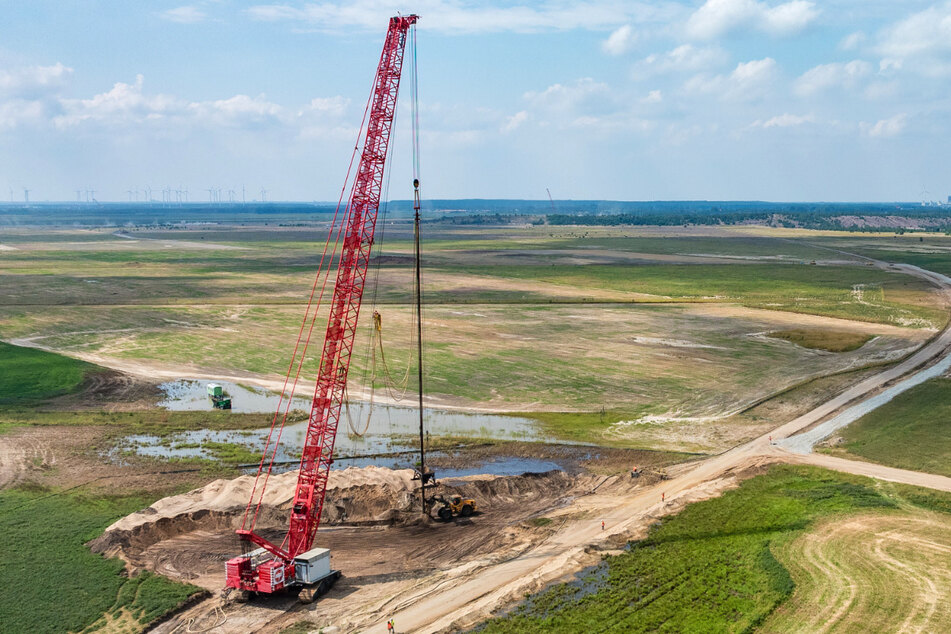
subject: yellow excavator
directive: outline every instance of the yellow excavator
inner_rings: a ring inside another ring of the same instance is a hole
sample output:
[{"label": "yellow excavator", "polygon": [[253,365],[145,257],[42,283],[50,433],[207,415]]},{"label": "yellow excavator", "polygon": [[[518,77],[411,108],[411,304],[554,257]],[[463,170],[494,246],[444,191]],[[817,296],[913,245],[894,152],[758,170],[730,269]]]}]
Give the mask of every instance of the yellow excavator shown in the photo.
[{"label": "yellow excavator", "polygon": [[432,501],[437,505],[435,509],[438,517],[444,521],[449,521],[455,516],[466,517],[470,516],[478,510],[475,500],[470,498],[464,498],[460,495],[451,495],[448,498],[440,494],[433,497]]}]

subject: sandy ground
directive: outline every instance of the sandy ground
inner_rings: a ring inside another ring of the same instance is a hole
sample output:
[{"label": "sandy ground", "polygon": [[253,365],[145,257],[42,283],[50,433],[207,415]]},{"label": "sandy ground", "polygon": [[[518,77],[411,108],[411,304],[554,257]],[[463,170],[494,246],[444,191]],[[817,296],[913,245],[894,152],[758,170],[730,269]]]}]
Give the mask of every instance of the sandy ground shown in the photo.
[{"label": "sandy ground", "polygon": [[58,451],[54,450],[56,437],[63,431],[52,428],[30,428],[22,430],[14,430],[0,437],[0,489],[13,487],[30,478],[33,474],[51,469],[58,464]]}]

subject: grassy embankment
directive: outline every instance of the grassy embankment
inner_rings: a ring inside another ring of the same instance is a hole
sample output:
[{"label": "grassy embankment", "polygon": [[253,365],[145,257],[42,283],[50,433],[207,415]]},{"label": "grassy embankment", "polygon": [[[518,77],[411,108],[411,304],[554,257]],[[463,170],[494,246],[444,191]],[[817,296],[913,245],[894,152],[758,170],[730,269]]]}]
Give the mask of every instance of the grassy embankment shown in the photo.
[{"label": "grassy embankment", "polygon": [[951,379],[936,378],[910,389],[840,431],[842,444],[824,451],[845,457],[853,456],[888,466],[951,476]]},{"label": "grassy embankment", "polygon": [[767,336],[782,339],[806,348],[823,350],[831,352],[847,352],[859,349],[866,343],[872,339],[872,335],[844,331],[809,329],[792,329],[772,332]]},{"label": "grassy embankment", "polygon": [[0,341],[0,406],[26,406],[66,394],[74,393],[80,390],[88,374],[104,370],[92,364],[39,350],[15,346]]},{"label": "grassy embankment", "polygon": [[103,529],[118,518],[148,505],[152,500],[136,496],[105,497],[79,493],[64,493],[34,488],[0,491],[0,530],[8,547],[0,549],[0,575],[9,580],[16,580],[15,586],[0,594],[0,621],[8,632],[73,632],[84,631],[105,616],[123,621],[133,632],[178,605],[200,589],[147,573],[131,577],[123,576],[124,563],[118,559],[106,559],[90,552],[84,543],[100,534]]},{"label": "grassy embankment", "polygon": [[[491,634],[514,632],[748,632],[764,622],[772,612],[792,595],[795,585],[784,563],[777,559],[785,545],[803,535],[818,521],[859,512],[899,513],[910,504],[932,509],[951,508],[951,496],[902,487],[882,487],[869,480],[812,468],[777,466],[720,497],[688,506],[680,514],[658,523],[644,540],[632,543],[627,553],[606,557],[601,565],[584,573],[575,583],[559,584],[531,597],[509,614],[486,622],[478,631]],[[877,623],[877,628],[890,629],[888,623]],[[894,592],[885,585],[880,590]]]},{"label": "grassy embankment", "polygon": [[[131,578],[123,574],[124,562],[95,555],[83,545],[116,519],[149,505],[155,498],[155,493],[114,496],[80,484],[77,488],[62,489],[30,484],[0,491],[0,530],[8,547],[0,549],[0,577],[15,581],[16,590],[0,593],[0,622],[6,631],[29,632],[73,632],[99,629],[107,625],[117,631],[135,631],[178,605],[200,589],[145,572]],[[136,412],[56,411],[41,412],[34,409],[55,397],[81,392],[85,379],[92,373],[105,371],[97,366],[43,351],[0,343],[0,433],[28,425],[95,426],[104,428],[104,436],[150,431],[160,433],[211,425],[232,428],[242,423],[222,412],[167,412],[156,410]],[[229,446],[215,447],[223,459],[245,459]],[[264,421],[256,416],[257,427]]]}]

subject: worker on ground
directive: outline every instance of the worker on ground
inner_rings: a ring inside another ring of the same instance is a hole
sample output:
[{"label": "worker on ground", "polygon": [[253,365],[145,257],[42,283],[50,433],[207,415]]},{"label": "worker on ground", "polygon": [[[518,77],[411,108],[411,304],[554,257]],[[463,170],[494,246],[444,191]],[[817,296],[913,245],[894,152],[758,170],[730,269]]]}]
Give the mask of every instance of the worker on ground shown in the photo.
[{"label": "worker on ground", "polygon": [[638,476],[637,467],[636,465],[632,467],[631,474],[631,478],[637,478]]},{"label": "worker on ground", "polygon": [[665,501],[665,492],[662,492],[662,502]]},{"label": "worker on ground", "polygon": [[602,531],[605,530],[605,521],[603,520],[602,519],[601,524]]},{"label": "worker on ground", "polygon": [[394,619],[393,621],[392,619],[387,621],[387,628],[388,634],[394,634],[395,630]]}]

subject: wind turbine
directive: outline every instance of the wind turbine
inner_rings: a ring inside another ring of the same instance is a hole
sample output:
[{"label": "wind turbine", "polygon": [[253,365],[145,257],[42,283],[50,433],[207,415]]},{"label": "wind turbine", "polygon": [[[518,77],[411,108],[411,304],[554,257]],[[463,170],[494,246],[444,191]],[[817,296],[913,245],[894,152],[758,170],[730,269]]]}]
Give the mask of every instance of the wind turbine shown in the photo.
[{"label": "wind turbine", "polygon": [[262,187],[261,192],[261,200],[262,202],[266,202],[266,198],[267,190]]},{"label": "wind turbine", "polygon": [[24,202],[29,205],[29,196],[30,190],[25,188],[24,189]]}]

